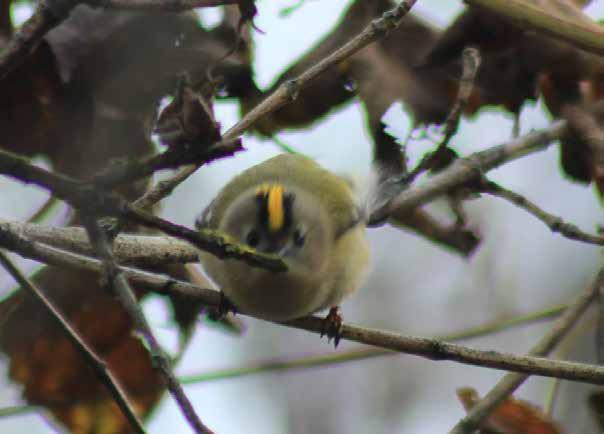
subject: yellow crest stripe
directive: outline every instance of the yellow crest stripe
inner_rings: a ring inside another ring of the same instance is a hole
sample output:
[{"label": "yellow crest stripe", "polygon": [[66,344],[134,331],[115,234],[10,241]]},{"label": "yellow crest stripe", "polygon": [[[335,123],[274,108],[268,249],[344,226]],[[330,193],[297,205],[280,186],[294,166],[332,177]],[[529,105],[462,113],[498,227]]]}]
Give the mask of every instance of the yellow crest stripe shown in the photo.
[{"label": "yellow crest stripe", "polygon": [[266,198],[266,209],[268,220],[268,227],[270,232],[276,232],[282,229],[285,222],[284,198],[285,190],[281,184],[274,184],[264,183],[259,186],[256,191],[256,195]]},{"label": "yellow crest stripe", "polygon": [[280,185],[276,184],[271,186],[268,192],[268,200],[267,202],[269,222],[269,230],[272,232],[276,232],[282,229],[285,220],[283,199],[284,195],[284,188]]}]

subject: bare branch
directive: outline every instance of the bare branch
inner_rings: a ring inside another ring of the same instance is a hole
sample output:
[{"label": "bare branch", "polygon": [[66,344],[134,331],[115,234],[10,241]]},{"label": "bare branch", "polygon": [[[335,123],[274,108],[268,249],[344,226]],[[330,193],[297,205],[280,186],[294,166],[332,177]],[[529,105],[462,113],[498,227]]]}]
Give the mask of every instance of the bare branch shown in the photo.
[{"label": "bare branch", "polygon": [[[601,269],[594,283],[575,300],[555,323],[552,328],[528,354],[532,356],[545,356],[556,347],[588,307],[604,288],[604,269]],[[465,434],[474,432],[491,412],[523,383],[529,377],[525,374],[509,373],[488,393],[474,405],[467,415],[451,430],[449,434]]]},{"label": "bare branch", "polygon": [[108,215],[135,222],[144,226],[154,228],[173,236],[187,241],[199,248],[207,251],[221,258],[230,257],[243,260],[253,266],[259,266],[275,271],[286,271],[286,264],[278,257],[257,252],[249,247],[237,244],[229,237],[210,230],[195,231],[152,215],[131,205],[119,195],[98,188],[91,184],[80,182],[64,175],[50,172],[32,165],[24,158],[18,157],[8,152],[0,150],[0,174],[5,174],[27,183],[32,183],[47,189],[54,195],[61,199],[68,201],[74,207],[91,214]]},{"label": "bare branch", "polygon": [[[116,260],[120,263],[136,265],[140,267],[150,267],[169,264],[177,264],[198,262],[198,250],[189,243],[165,236],[129,235],[120,235],[113,241],[113,252]],[[79,227],[50,227],[41,225],[11,221],[0,218],[0,223],[12,231],[22,234],[33,241],[37,241],[57,248],[91,256],[95,255],[94,251],[89,242],[85,230]]]},{"label": "bare branch", "polygon": [[[564,379],[592,384],[604,384],[604,367],[580,363],[552,360],[538,357],[522,356],[494,351],[478,350],[433,339],[401,335],[389,332],[343,324],[341,336],[345,339],[402,353],[416,355],[437,361],[448,360],[471,365]],[[98,260],[89,258],[56,249],[29,240],[8,230],[0,223],[0,245],[25,257],[58,266],[101,272],[103,264]],[[221,301],[220,293],[215,290],[201,287],[152,273],[126,267],[118,267],[125,277],[137,285],[162,294],[178,294],[212,307],[218,307]],[[324,318],[313,316],[281,324],[290,327],[302,329],[320,334],[323,326]]]},{"label": "bare branch", "polygon": [[409,175],[405,177],[405,183],[409,184],[421,173],[432,168],[436,163],[441,155],[448,146],[451,139],[457,131],[462,114],[472,94],[475,78],[481,63],[481,58],[480,53],[477,48],[470,47],[463,50],[462,55],[462,74],[460,80],[458,92],[455,102],[445,121],[444,137],[435,150],[424,157]]},{"label": "bare branch", "polygon": [[117,265],[112,255],[110,243],[106,235],[94,217],[85,216],[84,220],[90,240],[102,262],[103,274],[110,288],[116,295],[134,323],[135,330],[140,334],[147,345],[152,359],[152,365],[157,369],[186,419],[196,433],[213,433],[210,429],[203,424],[173,373],[171,364],[152,332],[150,327],[125,276]]},{"label": "bare branch", "polygon": [[[277,110],[287,104],[295,100],[299,92],[310,82],[332,66],[350,57],[368,45],[386,36],[392,29],[396,28],[405,15],[409,12],[417,0],[403,0],[393,9],[385,13],[378,19],[373,20],[365,29],[343,46],[307,70],[299,76],[284,83],[276,90],[253,109],[223,135],[223,141],[234,140],[248,130],[259,120],[264,116]],[[193,165],[184,167],[170,179],[166,180],[160,185],[155,186],[145,194],[145,204],[150,205],[164,198],[180,184],[197,170],[198,166]]]},{"label": "bare branch", "polygon": [[[507,143],[484,150],[456,160],[448,168],[433,176],[426,182],[412,186],[395,197],[384,210],[386,214],[394,216],[403,215],[418,206],[429,202],[455,188],[479,179],[488,171],[529,154],[546,149],[554,141],[561,138],[567,131],[567,121],[556,121],[545,129],[530,133]],[[379,215],[375,219],[380,220]]]},{"label": "bare branch", "polygon": [[76,330],[72,328],[68,321],[54,304],[31,282],[26,277],[0,249],[0,261],[4,267],[21,287],[42,304],[51,315],[57,322],[69,340],[84,358],[106,388],[108,392],[113,398],[134,431],[140,434],[144,434],[145,430],[142,423],[138,418],[123,389],[107,367],[105,363],[83,339]]},{"label": "bare branch", "polygon": [[570,239],[597,245],[604,245],[604,236],[593,235],[583,232],[575,225],[565,222],[560,218],[541,209],[537,205],[521,195],[505,188],[491,181],[485,180],[482,184],[481,191],[506,200],[523,209],[531,214],[548,226],[552,232],[558,232],[563,236]]}]

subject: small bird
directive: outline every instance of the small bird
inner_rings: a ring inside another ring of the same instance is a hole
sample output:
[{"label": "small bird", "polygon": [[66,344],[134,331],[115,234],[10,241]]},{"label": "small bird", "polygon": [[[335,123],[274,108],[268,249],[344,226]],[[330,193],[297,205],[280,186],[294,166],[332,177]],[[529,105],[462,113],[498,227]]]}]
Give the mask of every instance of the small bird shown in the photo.
[{"label": "small bird", "polygon": [[197,229],[207,228],[220,231],[261,252],[278,255],[287,265],[287,272],[278,273],[252,266],[235,259],[220,259],[202,250],[200,257],[204,269],[219,286],[228,300],[238,310],[268,320],[282,322],[302,317],[330,307],[330,312],[324,324],[324,333],[338,341],[342,321],[338,311],[338,304],[362,284],[367,273],[369,252],[366,234],[366,214],[360,199],[349,182],[325,169],[309,158],[298,154],[281,154],[243,172],[227,184],[196,221]]}]

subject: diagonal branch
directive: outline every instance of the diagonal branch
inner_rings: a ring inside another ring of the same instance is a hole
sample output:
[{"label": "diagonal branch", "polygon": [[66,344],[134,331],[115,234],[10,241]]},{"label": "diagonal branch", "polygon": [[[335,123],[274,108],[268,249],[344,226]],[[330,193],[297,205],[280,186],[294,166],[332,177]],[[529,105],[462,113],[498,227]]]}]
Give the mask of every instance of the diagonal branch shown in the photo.
[{"label": "diagonal branch", "polygon": [[521,195],[505,188],[492,181],[485,180],[481,184],[481,191],[486,193],[506,200],[530,213],[549,227],[552,232],[557,232],[567,238],[592,244],[599,245],[604,245],[604,236],[593,235],[581,231],[578,227],[573,224],[567,223],[560,218],[541,209],[537,205]]},{"label": "diagonal branch", "polygon": [[[398,215],[403,215],[418,206],[426,203],[445,194],[450,190],[478,180],[488,171],[532,153],[546,149],[555,141],[564,136],[568,130],[568,125],[566,121],[556,121],[543,130],[533,132],[509,142],[472,154],[467,157],[455,160],[448,168],[433,176],[426,182],[412,186],[398,195],[384,208],[383,212],[394,217]],[[374,219],[379,221],[384,218],[377,215]]]},{"label": "diagonal branch", "polygon": [[157,229],[165,233],[190,242],[200,249],[205,250],[221,258],[230,257],[243,260],[253,266],[259,266],[275,271],[285,271],[286,267],[285,263],[278,257],[257,252],[249,247],[237,244],[229,237],[210,230],[194,231],[181,225],[177,225],[134,207],[117,194],[100,189],[91,184],[83,183],[64,175],[50,172],[32,165],[24,158],[18,157],[8,152],[0,150],[0,174],[8,175],[26,183],[31,183],[42,187],[50,191],[54,196],[67,201],[77,209],[93,214],[113,216],[135,222],[144,226]]},{"label": "diagonal branch", "polygon": [[152,332],[150,327],[125,276],[116,263],[112,255],[110,243],[106,235],[94,217],[85,216],[84,220],[90,240],[102,262],[102,271],[110,288],[116,295],[134,323],[134,329],[140,334],[147,345],[152,359],[152,365],[157,369],[186,419],[197,434],[213,432],[203,424],[173,373],[171,364]]},{"label": "diagonal branch", "polygon": [[[594,283],[575,300],[555,323],[552,328],[528,354],[532,356],[545,356],[556,347],[588,307],[604,289],[604,269],[601,269]],[[520,386],[529,376],[528,374],[509,373],[488,393],[477,402],[467,415],[451,430],[449,434],[465,434],[474,432],[494,409]]]},{"label": "diagonal branch", "polygon": [[[473,349],[465,346],[453,344],[434,339],[400,335],[395,333],[343,324],[341,336],[345,339],[406,354],[412,354],[436,361],[446,360],[483,367],[563,379],[594,384],[604,384],[604,367],[581,363],[552,360],[544,358]],[[102,263],[98,260],[89,258],[52,248],[29,240],[18,234],[8,231],[0,223],[0,245],[25,257],[58,266],[81,269],[97,272],[102,272]],[[219,307],[221,300],[220,293],[216,290],[204,288],[156,274],[127,267],[118,267],[127,279],[140,286],[161,294],[178,294],[211,307]],[[325,320],[317,316],[311,316],[279,325],[302,329],[320,334]]]},{"label": "diagonal branch", "polygon": [[6,46],[0,52],[0,79],[4,78],[6,75],[14,69],[35,49],[47,32],[59,24],[68,17],[71,11],[79,2],[78,0],[41,0],[38,4],[34,13],[14,34]]},{"label": "diagonal branch", "polygon": [[108,369],[106,364],[71,326],[55,305],[32,283],[25,276],[0,249],[0,262],[4,267],[20,286],[44,306],[55,320],[56,320],[67,337],[84,358],[106,388],[123,414],[130,424],[134,432],[144,434],[145,430],[128,400],[125,392],[116,379]]},{"label": "diagonal branch", "polygon": [[[386,36],[389,32],[397,27],[402,19],[411,9],[418,0],[404,0],[391,10],[383,14],[380,18],[373,20],[370,24],[351,40],[297,77],[285,82],[269,96],[261,102],[223,135],[223,141],[234,140],[248,130],[263,117],[294,101],[301,90],[311,81],[333,66],[350,57],[368,45]],[[192,165],[182,168],[171,178],[155,186],[145,194],[145,205],[149,206],[170,194],[176,187],[190,176],[197,170],[198,166]]]}]

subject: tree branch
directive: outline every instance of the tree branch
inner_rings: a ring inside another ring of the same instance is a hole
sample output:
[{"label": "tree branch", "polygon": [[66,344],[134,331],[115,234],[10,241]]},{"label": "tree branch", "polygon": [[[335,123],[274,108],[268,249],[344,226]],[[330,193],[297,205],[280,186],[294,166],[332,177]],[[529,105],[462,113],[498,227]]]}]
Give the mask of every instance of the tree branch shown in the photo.
[{"label": "tree branch", "polygon": [[[521,356],[493,351],[478,350],[433,339],[400,335],[394,333],[343,324],[341,338],[406,354],[413,354],[433,360],[448,360],[471,365],[569,380],[594,384],[604,384],[604,367],[594,365],[527,356]],[[56,249],[34,242],[7,230],[0,224],[0,245],[25,257],[58,266],[101,272],[102,266],[100,261]],[[208,306],[217,307],[221,301],[220,293],[215,290],[201,287],[152,273],[125,267],[119,267],[124,276],[136,284],[161,294],[178,294]],[[317,316],[312,316],[280,325],[302,329],[320,334],[324,319]]]},{"label": "tree branch", "polygon": [[171,364],[155,337],[138,303],[133,291],[121,270],[117,265],[112,255],[110,243],[107,236],[94,217],[90,216],[84,216],[84,221],[90,240],[102,262],[103,275],[112,291],[116,295],[134,323],[134,329],[141,335],[149,350],[153,365],[158,371],[166,385],[192,429],[199,434],[213,432],[205,426],[195,411],[190,401],[185,394],[180,384],[173,373]]},{"label": "tree branch", "polygon": [[559,217],[548,213],[541,209],[537,205],[521,195],[505,188],[491,181],[486,180],[482,182],[481,191],[508,201],[530,213],[549,227],[552,232],[558,232],[563,236],[570,239],[597,245],[604,245],[604,236],[593,235],[583,232],[575,225],[565,222]]},{"label": "tree branch", "polygon": [[[455,188],[479,179],[488,171],[529,154],[546,149],[552,142],[561,138],[568,132],[567,121],[556,121],[548,127],[542,130],[530,133],[524,136],[504,144],[487,149],[456,160],[446,169],[439,173],[434,175],[426,182],[409,187],[392,200],[389,205],[384,208],[383,212],[396,218],[397,214],[403,215],[418,206],[429,202]],[[376,220],[380,220],[381,216],[376,216]]]},{"label": "tree branch", "polygon": [[24,158],[18,157],[8,152],[0,150],[0,174],[8,175],[26,183],[30,183],[43,187],[59,198],[67,201],[74,207],[90,214],[101,215],[108,215],[135,222],[144,226],[154,228],[173,236],[188,241],[200,249],[205,250],[221,258],[231,257],[246,261],[250,265],[263,267],[273,271],[286,271],[286,265],[279,257],[258,252],[246,246],[237,244],[229,237],[210,230],[195,231],[152,215],[133,206],[117,194],[100,189],[91,184],[80,182],[64,175],[50,172],[32,165]]},{"label": "tree branch", "polygon": [[[604,288],[604,267],[599,273],[594,283],[575,300],[555,323],[552,328],[528,354],[532,356],[545,356],[555,348],[598,295]],[[474,405],[467,415],[451,430],[449,434],[465,434],[474,432],[491,412],[523,383],[528,378],[527,374],[509,373],[488,393]]]},{"label": "tree branch", "polygon": [[0,79],[2,79],[15,68],[35,49],[47,32],[59,24],[68,17],[71,11],[79,2],[78,0],[40,0],[33,15],[15,32],[8,43],[0,52]]},{"label": "tree branch", "polygon": [[[295,100],[299,92],[311,81],[330,68],[353,55],[368,45],[384,37],[392,30],[397,27],[402,19],[411,9],[418,0],[404,0],[391,10],[385,13],[379,18],[374,20],[357,35],[348,42],[297,77],[281,84],[279,88],[261,102],[223,135],[223,141],[234,140],[254,125],[258,120]],[[149,206],[165,197],[197,170],[198,166],[192,165],[182,168],[171,178],[153,187],[144,195],[145,204]]]},{"label": "tree branch", "polygon": [[[171,264],[198,262],[198,250],[190,244],[171,237],[161,236],[135,235],[120,235],[113,241],[113,253],[115,258],[119,263],[135,265],[141,267],[150,267]],[[51,227],[35,224],[11,221],[0,218],[0,224],[9,230],[23,235],[33,241],[37,241],[61,249],[90,256],[95,256],[94,250],[91,246],[84,229],[80,227]]]},{"label": "tree branch", "polygon": [[50,314],[57,322],[69,340],[83,357],[98,377],[101,383],[106,387],[108,392],[113,398],[115,402],[131,426],[134,432],[144,434],[145,430],[142,423],[138,418],[132,406],[129,402],[125,392],[117,380],[108,369],[105,363],[83,339],[75,329],[73,329],[69,323],[58,309],[33,283],[29,281],[4,253],[0,249],[0,262],[19,285],[45,307]]},{"label": "tree branch", "polygon": [[551,12],[535,5],[535,3],[524,0],[464,0],[467,4],[489,10],[497,14],[520,23],[523,27],[535,30],[564,41],[584,50],[600,55],[604,55],[604,30],[596,31],[597,23],[594,22],[594,28],[586,28],[573,21]]}]

